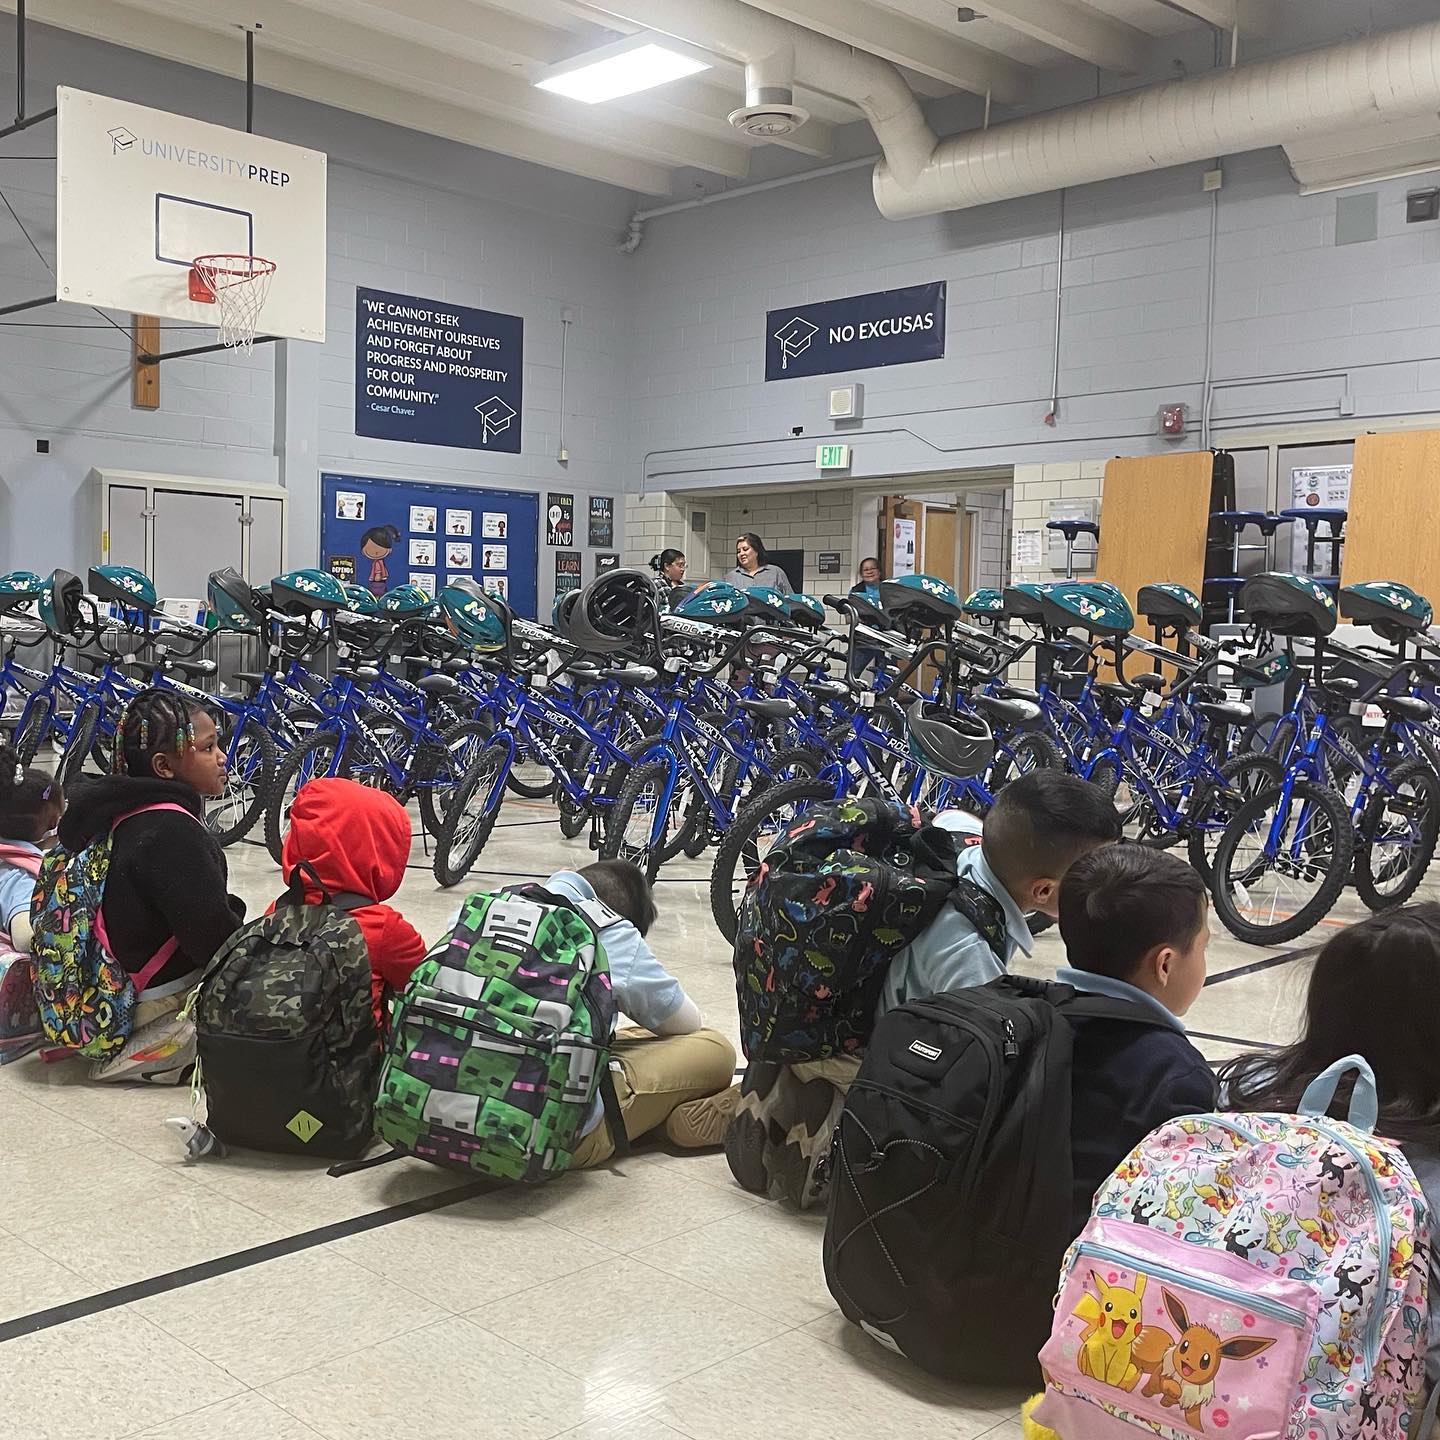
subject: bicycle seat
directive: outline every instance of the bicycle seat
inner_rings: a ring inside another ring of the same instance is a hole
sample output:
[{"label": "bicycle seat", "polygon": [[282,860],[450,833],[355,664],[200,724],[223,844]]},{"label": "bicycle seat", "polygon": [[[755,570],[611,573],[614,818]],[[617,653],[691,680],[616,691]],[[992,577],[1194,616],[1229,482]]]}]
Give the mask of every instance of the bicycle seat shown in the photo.
[{"label": "bicycle seat", "polygon": [[452,694],[459,688],[458,682],[452,677],[444,674],[432,674],[417,682],[417,688],[427,695],[434,697],[440,697]]},{"label": "bicycle seat", "polygon": [[1068,539],[1073,541],[1078,534],[1088,534],[1098,538],[1100,528],[1096,522],[1080,519],[1047,520],[1045,529],[1062,532]]},{"label": "bicycle seat", "polygon": [[1323,689],[1332,696],[1339,698],[1352,698],[1359,694],[1361,686],[1358,680],[1350,677],[1340,676],[1332,676],[1325,679],[1323,683]]},{"label": "bicycle seat", "polygon": [[186,679],[194,679],[212,675],[216,672],[217,666],[216,662],[212,660],[191,661],[174,659],[170,659],[165,664],[165,668],[176,672]]},{"label": "bicycle seat", "polygon": [[1128,701],[1134,697],[1134,689],[1131,685],[1115,682],[1097,682],[1094,688],[1103,695],[1113,698]]},{"label": "bicycle seat", "polygon": [[1068,670],[1056,667],[1052,671],[1053,678],[1061,682],[1082,681],[1089,678],[1089,672],[1085,670]]},{"label": "bicycle seat", "polygon": [[749,713],[772,719],[783,719],[792,717],[797,713],[799,708],[794,701],[787,698],[768,698],[764,699],[741,699],[738,706]]},{"label": "bicycle seat", "polygon": [[1421,723],[1429,721],[1434,713],[1434,707],[1428,702],[1418,697],[1406,695],[1380,695],[1373,701],[1388,715],[1394,718],[1411,720]]},{"label": "bicycle seat", "polygon": [[1224,701],[1192,701],[1192,708],[1198,713],[1213,721],[1222,722],[1226,724],[1248,724],[1253,718],[1253,710],[1250,705],[1242,702]]},{"label": "bicycle seat", "polygon": [[1146,672],[1131,677],[1130,684],[1133,688],[1158,695],[1163,692],[1165,685],[1164,677],[1157,673],[1151,672]]},{"label": "bicycle seat", "polygon": [[233,679],[244,684],[256,690],[263,681],[265,677],[262,672],[235,672]]},{"label": "bicycle seat", "polygon": [[1041,712],[1038,704],[1022,699],[1006,699],[996,696],[975,696],[973,702],[979,712],[993,722],[1006,726],[1023,724],[1038,718]]},{"label": "bicycle seat", "polygon": [[850,695],[850,686],[843,682],[837,681],[814,681],[806,684],[803,688],[809,693],[817,697],[825,699],[839,699]]},{"label": "bicycle seat", "polygon": [[1039,691],[1027,687],[1010,684],[997,686],[996,695],[1003,698],[1026,701],[1032,703],[1038,703],[1041,697]]},{"label": "bicycle seat", "polygon": [[116,662],[120,657],[98,653],[86,652],[81,652],[74,657],[76,663],[89,667],[92,673],[97,672],[105,666]]},{"label": "bicycle seat", "polygon": [[658,677],[658,672],[654,667],[642,665],[632,665],[606,669],[602,674],[623,686],[636,686],[652,684]]},{"label": "bicycle seat", "polygon": [[154,671],[156,666],[154,661],[142,659],[129,659],[117,657],[111,657],[111,662],[124,671],[130,674],[141,677],[149,677]]}]

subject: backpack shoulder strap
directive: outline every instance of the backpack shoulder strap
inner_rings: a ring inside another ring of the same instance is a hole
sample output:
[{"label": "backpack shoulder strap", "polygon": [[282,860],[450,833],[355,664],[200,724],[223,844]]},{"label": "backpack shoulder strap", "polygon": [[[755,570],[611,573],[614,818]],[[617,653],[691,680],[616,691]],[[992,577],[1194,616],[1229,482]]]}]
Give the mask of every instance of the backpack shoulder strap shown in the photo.
[{"label": "backpack shoulder strap", "polygon": [[0,842],[0,862],[5,862],[25,872],[33,878],[38,878],[42,855],[30,849],[16,845]]},{"label": "backpack shoulder strap", "polygon": [[1112,1020],[1158,1029],[1174,1029],[1167,1021],[1137,1002],[1076,991],[1071,998],[1060,1000],[1057,1006],[1066,1018]]},{"label": "backpack shoulder strap", "polygon": [[194,813],[186,807],[174,802],[163,802],[141,806],[123,813],[113,819],[110,827],[112,832],[126,820],[147,813],[170,811],[185,815],[197,824],[202,823]]},{"label": "backpack shoulder strap", "polygon": [[1008,955],[1008,923],[1003,907],[993,894],[969,877],[959,877],[950,896],[950,903],[971,923],[986,942],[1002,965],[1006,963]]}]

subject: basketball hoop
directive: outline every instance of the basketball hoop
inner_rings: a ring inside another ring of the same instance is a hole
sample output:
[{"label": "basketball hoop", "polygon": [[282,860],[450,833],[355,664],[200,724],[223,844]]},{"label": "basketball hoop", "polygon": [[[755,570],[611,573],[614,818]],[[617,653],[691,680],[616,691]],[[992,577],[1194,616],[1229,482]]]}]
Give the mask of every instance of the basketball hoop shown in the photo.
[{"label": "basketball hoop", "polygon": [[261,314],[276,267],[275,261],[248,254],[211,254],[195,257],[189,273],[189,296],[192,301],[218,305],[218,339],[223,346],[247,352],[252,348]]}]

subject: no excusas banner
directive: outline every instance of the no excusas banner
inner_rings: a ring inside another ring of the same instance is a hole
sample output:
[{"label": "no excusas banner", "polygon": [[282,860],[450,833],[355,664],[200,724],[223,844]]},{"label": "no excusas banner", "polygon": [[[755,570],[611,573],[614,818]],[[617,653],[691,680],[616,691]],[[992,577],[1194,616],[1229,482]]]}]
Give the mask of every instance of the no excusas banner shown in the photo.
[{"label": "no excusas banner", "polygon": [[944,356],[946,285],[943,281],[769,311],[766,326],[766,381],[779,380],[937,359]]},{"label": "no excusas banner", "polygon": [[519,454],[521,447],[523,344],[523,318],[406,295],[356,287],[355,432],[361,436]]}]

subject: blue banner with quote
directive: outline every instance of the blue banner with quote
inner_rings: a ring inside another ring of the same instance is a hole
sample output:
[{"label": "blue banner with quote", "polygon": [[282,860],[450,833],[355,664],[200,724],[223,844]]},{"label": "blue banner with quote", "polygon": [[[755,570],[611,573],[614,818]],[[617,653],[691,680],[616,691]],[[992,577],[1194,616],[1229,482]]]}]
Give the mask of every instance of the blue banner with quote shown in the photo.
[{"label": "blue banner with quote", "polygon": [[943,281],[768,311],[766,330],[766,381],[836,373],[943,358],[945,348],[946,285]]},{"label": "blue banner with quote", "polygon": [[357,435],[394,440],[519,454],[522,423],[523,317],[388,292],[356,287],[355,428]]}]

